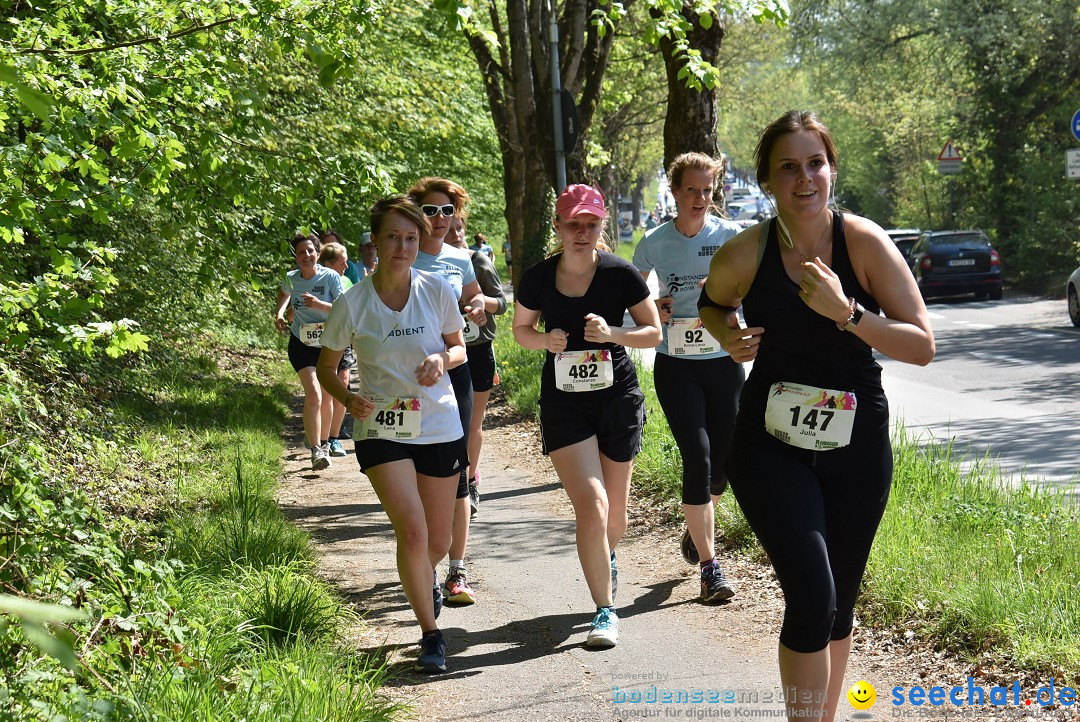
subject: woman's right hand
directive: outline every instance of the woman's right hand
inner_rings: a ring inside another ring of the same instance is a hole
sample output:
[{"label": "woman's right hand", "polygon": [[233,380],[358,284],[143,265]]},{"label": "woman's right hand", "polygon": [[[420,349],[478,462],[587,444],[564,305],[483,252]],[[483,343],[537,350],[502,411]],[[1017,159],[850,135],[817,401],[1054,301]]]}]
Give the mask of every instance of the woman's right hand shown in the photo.
[{"label": "woman's right hand", "polygon": [[277,316],[275,320],[275,326],[276,330],[282,333],[286,332],[288,330],[289,326],[283,316]]},{"label": "woman's right hand", "polygon": [[670,295],[655,299],[660,321],[663,324],[668,323],[672,317],[673,305],[673,297]]},{"label": "woman's right hand", "polygon": [[565,351],[567,344],[567,340],[568,336],[566,332],[561,329],[555,329],[545,334],[545,346],[547,350],[553,353],[559,353]]},{"label": "woman's right hand", "polygon": [[741,327],[737,314],[732,312],[728,314],[727,321],[717,339],[723,349],[729,354],[733,361],[740,363],[751,361],[756,358],[764,329],[763,327]]},{"label": "woman's right hand", "polygon": [[366,419],[374,411],[374,405],[371,400],[358,393],[350,393],[346,400],[346,406],[354,418],[361,419]]}]

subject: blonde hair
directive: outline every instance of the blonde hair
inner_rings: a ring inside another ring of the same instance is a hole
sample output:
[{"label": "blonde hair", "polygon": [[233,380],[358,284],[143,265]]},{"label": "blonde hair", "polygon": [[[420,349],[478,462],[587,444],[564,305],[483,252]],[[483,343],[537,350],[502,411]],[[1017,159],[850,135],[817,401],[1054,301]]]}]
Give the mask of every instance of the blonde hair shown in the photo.
[{"label": "blonde hair", "polygon": [[[723,157],[716,159],[699,152],[689,152],[678,155],[672,162],[668,169],[667,174],[672,188],[682,188],[683,176],[687,170],[703,171],[709,173],[713,179],[714,184],[722,183],[725,171],[726,162]],[[719,207],[710,197],[710,209],[724,218],[729,217],[722,203]],[[717,189],[715,184],[713,189],[714,197]]]},{"label": "blonde hair", "polygon": [[335,263],[347,257],[347,250],[341,243],[335,242],[330,242],[323,245],[319,254],[318,261],[321,265],[328,265],[331,263]]},{"label": "blonde hair", "polygon": [[[603,217],[601,234],[596,243],[596,249],[611,253],[611,248],[607,243],[605,239],[607,238],[606,233],[607,221],[606,217]],[[556,233],[556,244],[546,253],[545,258],[549,258],[563,252],[564,250],[564,245],[561,239]],[[556,219],[560,221],[562,220],[557,214]]]}]

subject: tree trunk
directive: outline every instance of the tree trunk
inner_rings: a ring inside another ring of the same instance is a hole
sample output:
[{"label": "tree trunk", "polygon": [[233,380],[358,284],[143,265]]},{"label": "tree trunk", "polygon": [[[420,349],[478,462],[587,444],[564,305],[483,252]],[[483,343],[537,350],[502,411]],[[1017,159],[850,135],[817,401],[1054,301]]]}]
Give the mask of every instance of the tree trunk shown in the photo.
[{"label": "tree trunk", "polygon": [[[547,0],[505,0],[506,22],[501,18],[496,2],[487,5],[492,30],[499,41],[493,48],[476,30],[465,27],[466,37],[481,72],[495,129],[499,138],[504,170],[505,213],[511,245],[515,286],[522,271],[542,258],[551,233],[553,212],[552,195],[555,188],[555,174]],[[580,144],[567,158],[567,182],[585,182],[584,163],[586,140],[598,103],[614,36],[610,31],[602,39],[587,18],[602,6],[599,0],[569,0],[562,4],[562,16],[559,20],[561,83],[578,100]],[[628,7],[634,0],[624,0],[623,7]]]},{"label": "tree trunk", "polygon": [[[668,90],[668,104],[664,132],[664,168],[669,167],[673,159],[681,153],[695,151],[714,157],[719,157],[716,133],[716,90],[705,88],[699,91],[687,87],[684,80],[677,76],[684,63],[673,56],[673,44],[667,37],[661,39],[660,48],[666,66]],[[699,51],[703,60],[714,64],[726,30],[722,22],[717,18],[707,30],[700,25],[691,0],[683,0],[682,14],[694,28],[686,35],[690,47]]]}]

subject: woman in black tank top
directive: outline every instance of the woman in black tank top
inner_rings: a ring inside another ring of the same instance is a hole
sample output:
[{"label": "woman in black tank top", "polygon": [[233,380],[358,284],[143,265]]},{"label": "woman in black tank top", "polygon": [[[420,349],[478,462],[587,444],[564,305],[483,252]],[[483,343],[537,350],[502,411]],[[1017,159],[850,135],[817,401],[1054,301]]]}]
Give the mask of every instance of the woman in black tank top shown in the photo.
[{"label": "woman in black tank top", "polygon": [[[926,365],[936,351],[927,312],[909,269],[882,229],[867,219],[828,208],[836,171],[836,152],[832,137],[814,113],[791,110],[764,129],[755,155],[759,186],[774,199],[778,216],[741,233],[715,253],[700,303],[702,321],[736,362],[755,361],[744,388],[725,472],[739,504],[773,564],[785,595],[786,610],[780,637],[779,666],[784,689],[797,688],[787,699],[788,719],[834,718],[852,642],[854,601],[888,496],[892,473],[887,407],[873,350],[908,363]],[[742,305],[747,328],[741,328],[735,309]]]}]

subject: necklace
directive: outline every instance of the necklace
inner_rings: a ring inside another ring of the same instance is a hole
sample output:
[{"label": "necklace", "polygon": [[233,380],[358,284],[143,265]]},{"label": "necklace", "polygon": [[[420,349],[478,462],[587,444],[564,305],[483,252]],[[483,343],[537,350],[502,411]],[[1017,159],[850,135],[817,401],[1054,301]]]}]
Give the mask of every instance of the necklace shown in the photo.
[{"label": "necklace", "polygon": [[811,251],[810,255],[805,254],[795,246],[791,233],[779,215],[776,216],[779,223],[780,237],[783,242],[788,248],[793,250],[800,255],[804,262],[810,262],[817,254],[825,240],[832,225],[831,215],[825,226],[819,239]]}]

